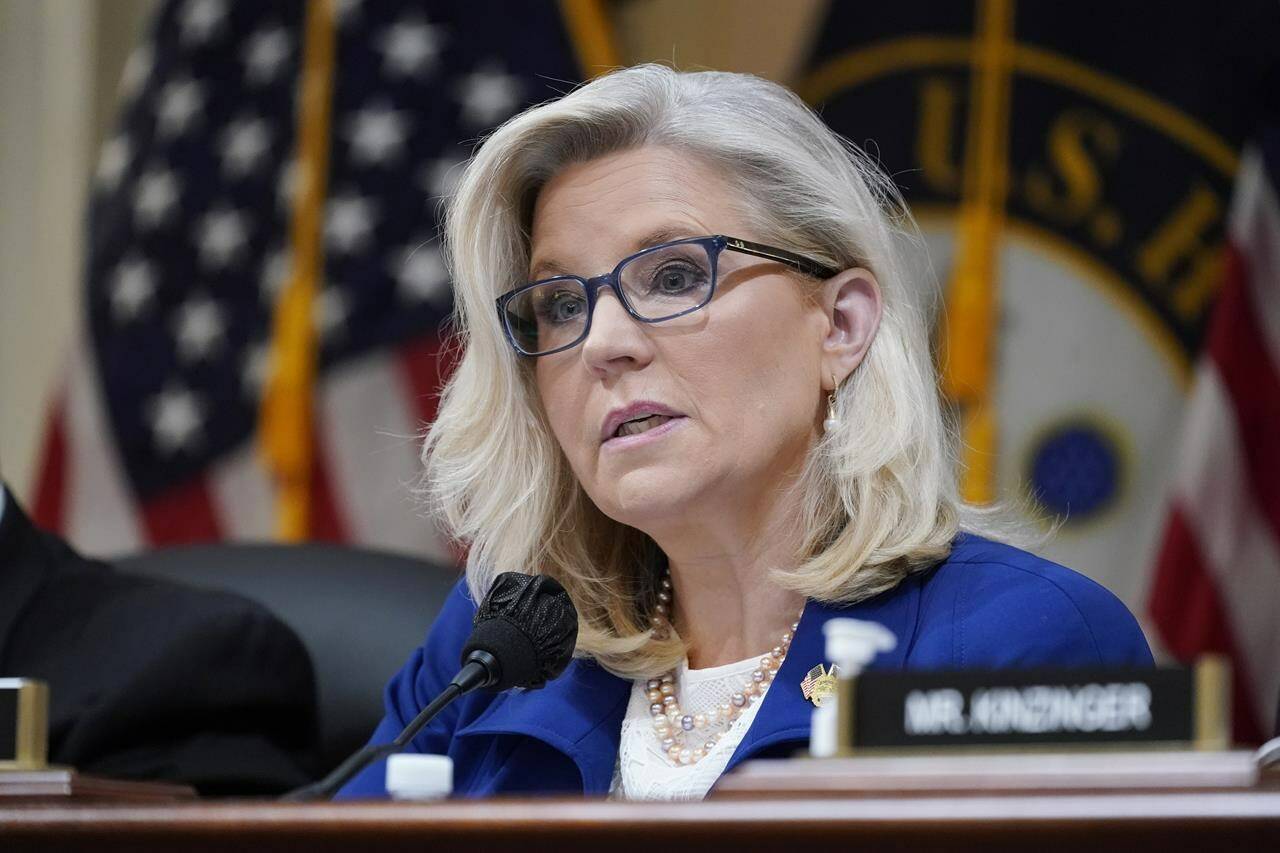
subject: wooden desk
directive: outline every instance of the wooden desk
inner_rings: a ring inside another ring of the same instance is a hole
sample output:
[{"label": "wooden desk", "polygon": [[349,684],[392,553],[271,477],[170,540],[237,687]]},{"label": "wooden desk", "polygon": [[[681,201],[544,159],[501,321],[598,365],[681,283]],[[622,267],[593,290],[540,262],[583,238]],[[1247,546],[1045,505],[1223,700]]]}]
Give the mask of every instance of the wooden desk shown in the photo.
[{"label": "wooden desk", "polygon": [[0,810],[0,847],[8,853],[39,850],[210,853],[214,851],[417,851],[584,851],[616,853],[673,853],[677,851],[786,851],[880,849],[1003,851],[1105,851],[1280,850],[1280,792],[1232,793],[899,798],[731,800],[684,804],[613,803],[576,800],[456,802],[433,804],[212,804],[157,806],[27,807]]},{"label": "wooden desk", "polygon": [[249,803],[79,804],[0,805],[0,849],[7,853],[40,850],[204,853],[208,851],[431,851],[590,851],[594,853],[675,853],[682,850],[721,851],[933,850],[1162,853],[1183,850],[1280,851],[1280,782],[1251,770],[1247,753],[1201,754],[1182,753],[1117,756],[992,756],[931,759],[854,759],[825,762],[754,762],[723,781],[713,798],[700,804],[629,803],[576,799],[455,801],[427,804],[367,803],[315,804]]}]

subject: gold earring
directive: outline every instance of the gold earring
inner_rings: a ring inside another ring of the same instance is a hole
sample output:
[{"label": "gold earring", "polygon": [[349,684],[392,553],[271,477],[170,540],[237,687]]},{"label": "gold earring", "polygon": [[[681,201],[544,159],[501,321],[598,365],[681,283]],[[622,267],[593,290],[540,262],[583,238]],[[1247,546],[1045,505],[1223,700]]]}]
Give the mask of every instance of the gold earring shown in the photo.
[{"label": "gold earring", "polygon": [[836,391],[838,387],[836,379],[832,373],[833,387],[827,396],[828,409],[826,418],[823,425],[825,433],[829,433],[840,427],[840,421],[835,411]]}]

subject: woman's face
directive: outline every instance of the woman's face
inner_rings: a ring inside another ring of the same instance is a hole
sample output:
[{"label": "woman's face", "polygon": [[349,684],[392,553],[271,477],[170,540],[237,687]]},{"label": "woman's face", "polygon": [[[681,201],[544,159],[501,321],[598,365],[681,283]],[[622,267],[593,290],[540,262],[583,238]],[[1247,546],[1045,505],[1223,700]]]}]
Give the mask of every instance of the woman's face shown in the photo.
[{"label": "woman's face", "polygon": [[[824,410],[822,345],[830,326],[811,283],[773,262],[728,251],[722,252],[715,298],[698,312],[659,324],[641,324],[629,317],[610,288],[600,289],[588,338],[576,348],[536,359],[536,384],[550,425],[577,478],[596,505],[609,517],[654,535],[692,523],[747,522],[766,513],[781,487],[795,477],[817,435]],[[589,277],[611,271],[621,259],[651,245],[680,238],[722,234],[763,242],[738,216],[729,189],[713,169],[666,149],[649,147],[603,157],[566,168],[547,184],[537,199],[532,226],[530,280],[568,273]],[[649,413],[660,415],[614,433],[614,421],[642,419]]]}]

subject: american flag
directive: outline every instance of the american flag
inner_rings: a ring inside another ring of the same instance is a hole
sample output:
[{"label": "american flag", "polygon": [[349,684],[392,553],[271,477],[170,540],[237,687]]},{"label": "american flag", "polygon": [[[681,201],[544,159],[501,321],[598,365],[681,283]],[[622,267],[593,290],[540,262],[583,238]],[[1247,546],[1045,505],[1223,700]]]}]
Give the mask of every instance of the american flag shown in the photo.
[{"label": "american flag", "polygon": [[800,688],[803,696],[806,700],[810,700],[813,689],[819,678],[823,677],[826,673],[823,665],[819,664],[814,667],[805,675],[800,684]]},{"label": "american flag", "polygon": [[[37,520],[98,554],[193,540],[271,538],[276,497],[254,443],[277,299],[290,267],[290,224],[297,191],[296,143],[305,2],[235,3],[224,0],[172,0],[161,7],[149,37],[127,64],[119,131],[104,145],[92,192],[86,277],[87,328],[49,422],[35,504]],[[441,376],[441,327],[451,308],[451,289],[438,249],[438,208],[475,142],[488,130],[530,103],[552,98],[582,78],[570,14],[584,3],[526,2],[342,2],[332,4],[335,51],[327,180],[322,222],[323,272],[314,304],[318,346],[311,517],[313,538],[364,543],[441,558],[448,554],[431,525],[419,517],[407,489],[418,467],[416,434],[432,418]]]},{"label": "american flag", "polygon": [[1174,493],[1150,601],[1150,613],[1168,650],[1185,661],[1207,652],[1226,653],[1233,663],[1236,740],[1254,743],[1263,739],[1280,702],[1280,130],[1273,130],[1243,156],[1228,225],[1228,254],[1224,279],[1188,406]]}]

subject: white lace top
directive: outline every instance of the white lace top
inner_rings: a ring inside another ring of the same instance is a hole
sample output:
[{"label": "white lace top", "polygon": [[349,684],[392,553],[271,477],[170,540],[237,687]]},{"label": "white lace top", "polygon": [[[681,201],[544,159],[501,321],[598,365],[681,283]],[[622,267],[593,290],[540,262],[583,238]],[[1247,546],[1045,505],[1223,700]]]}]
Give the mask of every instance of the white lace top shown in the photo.
[{"label": "white lace top", "polygon": [[[719,738],[712,751],[694,765],[673,765],[654,733],[644,679],[633,683],[630,699],[622,727],[619,754],[610,791],[610,798],[637,800],[701,800],[722,773],[752,722],[764,698],[756,698]],[[676,673],[677,695],[681,708],[689,715],[709,712],[737,691],[759,665],[759,655],[738,662],[697,670],[689,670],[685,662]]]}]

